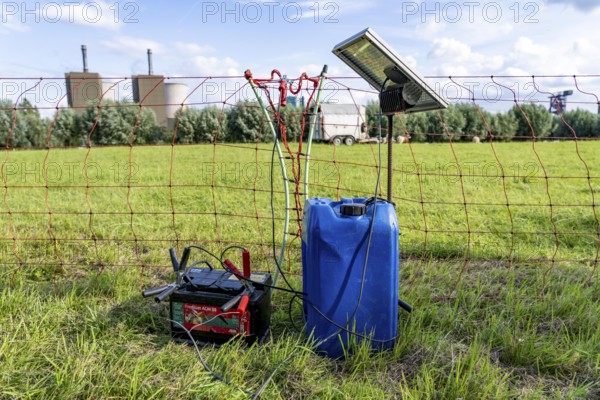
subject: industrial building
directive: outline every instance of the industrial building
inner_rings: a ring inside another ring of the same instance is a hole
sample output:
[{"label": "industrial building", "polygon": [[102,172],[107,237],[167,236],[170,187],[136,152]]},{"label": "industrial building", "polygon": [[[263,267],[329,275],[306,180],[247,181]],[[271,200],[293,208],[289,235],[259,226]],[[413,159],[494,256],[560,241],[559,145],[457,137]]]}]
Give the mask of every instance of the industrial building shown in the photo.
[{"label": "industrial building", "polygon": [[181,108],[181,104],[187,96],[188,88],[186,85],[179,83],[165,83],[165,77],[161,75],[153,75],[152,51],[148,48],[147,52],[148,58],[148,75],[132,75],[133,98],[134,102],[150,108],[155,112],[157,124],[163,127],[173,127],[177,111]]},{"label": "industrial building", "polygon": [[[152,51],[148,48],[148,75],[133,75],[131,81],[133,101],[153,110],[156,116],[157,126],[173,128],[177,112],[182,108],[182,104],[188,95],[188,88],[186,84],[172,82],[165,83],[165,76],[153,74],[152,57]],[[68,103],[69,107],[73,108],[77,115],[82,115],[86,108],[97,105],[100,99],[118,101],[118,88],[114,86],[114,82],[103,82],[100,74],[87,71],[87,51],[86,46],[82,44],[83,72],[71,72],[65,73]]]},{"label": "industrial building", "polygon": [[83,72],[69,72],[65,73],[65,78],[68,103],[69,107],[73,108],[77,115],[82,115],[89,106],[97,105],[102,93],[103,87],[101,78],[99,73],[89,72],[87,65],[87,55],[86,46],[82,45],[81,49],[83,58]]},{"label": "industrial building", "polygon": [[189,90],[187,85],[180,83],[168,82],[170,83],[165,83],[165,87],[164,91],[165,95],[165,104],[166,102],[165,110],[167,118],[167,124],[169,128],[173,128],[175,124],[175,121],[177,113],[180,109],[185,109],[185,106],[182,107],[181,105],[186,99],[188,95]]},{"label": "industrial building", "polygon": [[133,101],[153,110],[156,116],[156,121],[159,126],[167,126],[167,118],[164,103],[165,105],[164,76],[150,75],[132,75]]}]

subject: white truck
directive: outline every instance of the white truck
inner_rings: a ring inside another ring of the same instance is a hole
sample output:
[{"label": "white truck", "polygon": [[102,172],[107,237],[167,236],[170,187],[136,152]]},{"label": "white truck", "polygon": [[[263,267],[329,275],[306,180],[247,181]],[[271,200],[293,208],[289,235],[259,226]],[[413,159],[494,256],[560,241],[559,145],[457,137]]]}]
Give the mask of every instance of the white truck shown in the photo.
[{"label": "white truck", "polygon": [[343,143],[349,146],[357,142],[367,142],[370,140],[366,128],[366,107],[353,104],[344,104],[322,103],[319,107],[316,124],[312,140],[329,142],[335,145],[339,145]]}]

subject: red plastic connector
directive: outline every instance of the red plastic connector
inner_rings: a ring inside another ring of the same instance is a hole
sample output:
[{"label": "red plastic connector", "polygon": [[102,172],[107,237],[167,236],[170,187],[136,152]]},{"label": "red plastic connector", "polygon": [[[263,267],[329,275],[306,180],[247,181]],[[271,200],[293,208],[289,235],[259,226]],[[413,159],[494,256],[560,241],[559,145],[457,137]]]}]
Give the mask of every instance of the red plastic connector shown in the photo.
[{"label": "red plastic connector", "polygon": [[249,302],[250,298],[248,294],[244,294],[241,299],[239,304],[237,310],[240,314],[241,315],[245,313],[247,306]]},{"label": "red plastic connector", "polygon": [[224,262],[224,263],[234,274],[240,280],[242,280],[243,279],[239,276],[243,276],[241,272],[238,269],[229,259],[225,259]]},{"label": "red plastic connector", "polygon": [[243,251],[242,255],[243,269],[243,273],[245,277],[250,278],[251,276],[250,254],[248,251],[247,251]]}]

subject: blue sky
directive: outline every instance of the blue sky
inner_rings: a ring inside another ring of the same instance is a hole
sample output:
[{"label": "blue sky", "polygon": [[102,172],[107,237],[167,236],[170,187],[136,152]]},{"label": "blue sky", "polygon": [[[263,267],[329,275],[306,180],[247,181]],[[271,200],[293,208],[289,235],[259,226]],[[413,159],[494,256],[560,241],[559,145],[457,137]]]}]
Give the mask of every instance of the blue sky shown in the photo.
[{"label": "blue sky", "polygon": [[[350,0],[286,2],[282,1],[118,1],[42,1],[38,2],[2,1],[0,31],[0,77],[7,79],[19,77],[62,77],[65,71],[81,71],[80,45],[87,44],[89,68],[105,77],[118,77],[147,72],[146,49],[152,48],[154,55],[154,72],[170,76],[240,75],[249,67],[258,77],[275,68],[293,77],[304,71],[316,76],[323,64],[329,64],[331,76],[355,75],[330,52],[334,45],[369,25],[423,76],[472,75],[564,75],[600,73],[600,30],[597,25],[600,15],[600,4],[592,0],[482,1],[406,1]],[[544,98],[548,96],[537,92],[529,79],[507,78],[499,81],[517,90],[520,98]],[[574,89],[573,77],[561,78],[540,78],[536,83],[540,92]],[[460,82],[476,89],[477,97],[497,98],[489,79],[471,79]],[[447,97],[456,97],[459,89],[442,78],[429,78],[428,82]],[[582,90],[600,94],[600,81],[595,78],[580,78],[578,82]],[[591,102],[594,97],[577,92],[572,101]],[[491,109],[501,109],[511,104],[494,102],[483,105]],[[358,94],[357,101],[364,101],[370,96]],[[596,106],[581,104],[585,108],[596,111]],[[507,99],[511,94],[503,90],[502,96]],[[5,85],[2,95],[7,95]]]}]

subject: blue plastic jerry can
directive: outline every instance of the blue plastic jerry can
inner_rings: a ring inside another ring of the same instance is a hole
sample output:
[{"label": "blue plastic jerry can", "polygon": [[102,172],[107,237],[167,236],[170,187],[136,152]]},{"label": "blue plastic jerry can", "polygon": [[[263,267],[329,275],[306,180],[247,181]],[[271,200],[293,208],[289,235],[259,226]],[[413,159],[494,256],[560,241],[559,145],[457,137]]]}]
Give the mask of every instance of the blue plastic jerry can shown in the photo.
[{"label": "blue plastic jerry can", "polygon": [[398,310],[399,230],[394,205],[381,199],[343,198],[339,201],[323,198],[314,198],[306,201],[303,214],[302,249],[303,277],[303,290],[306,294],[303,304],[308,336],[312,335],[318,350],[333,358],[342,357],[352,336],[358,341],[369,340],[373,349],[393,348],[398,332]]}]

